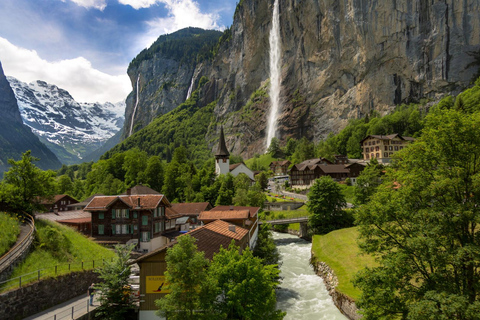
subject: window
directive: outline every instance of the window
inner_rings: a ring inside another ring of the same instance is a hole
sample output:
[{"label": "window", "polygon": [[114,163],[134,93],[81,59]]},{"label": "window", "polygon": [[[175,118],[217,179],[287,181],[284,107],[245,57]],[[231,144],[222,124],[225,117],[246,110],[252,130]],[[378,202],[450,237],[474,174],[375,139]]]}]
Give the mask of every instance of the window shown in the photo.
[{"label": "window", "polygon": [[371,157],[373,160],[374,156],[374,153],[371,153]]},{"label": "window", "polygon": [[385,151],[388,151],[388,147],[386,145],[385,147]]},{"label": "window", "polygon": [[114,209],[112,209],[112,219],[116,219],[116,210]]},{"label": "window", "polygon": [[126,234],[130,233],[128,231],[128,226],[127,224],[123,224],[122,227],[122,234]]},{"label": "window", "polygon": [[122,225],[118,224],[116,225],[116,229],[115,233],[118,234],[122,234]]},{"label": "window", "polygon": [[376,158],[379,158],[379,153],[376,153]]},{"label": "window", "polygon": [[133,230],[136,231],[138,230],[138,226],[137,225],[133,225]]},{"label": "window", "polygon": [[375,150],[378,151],[379,151],[379,147],[377,146]]},{"label": "window", "polygon": [[369,159],[369,154],[366,154],[366,159]]},{"label": "window", "polygon": [[142,232],[141,235],[141,241],[144,242],[148,242],[150,239],[150,233],[148,232]]},{"label": "window", "polygon": [[398,149],[402,150],[403,148],[403,146],[399,146],[401,147]]},{"label": "window", "polygon": [[133,213],[133,218],[137,218],[137,213],[135,210]]},{"label": "window", "polygon": [[116,225],[114,224],[112,224],[112,235],[115,235],[116,227]]},{"label": "window", "polygon": [[100,219],[104,219],[104,214],[102,211],[100,214],[99,212],[98,218]]},{"label": "window", "polygon": [[142,225],[146,226],[147,224],[148,226],[148,217],[149,216],[146,215],[142,216]]},{"label": "window", "polygon": [[100,235],[104,235],[104,225],[98,225],[98,234]]},{"label": "window", "polygon": [[368,147],[365,149],[367,153],[368,151],[369,153],[369,148]]},{"label": "window", "polygon": [[389,146],[389,151],[393,151],[393,147],[391,146]]},{"label": "window", "polygon": [[388,157],[388,153],[386,151],[384,154],[385,159],[386,158]]},{"label": "window", "polygon": [[165,216],[165,207],[163,206],[159,209],[161,209],[161,212],[160,213],[162,217]]},{"label": "window", "polygon": [[398,146],[393,147],[395,148],[395,151],[398,151]]}]

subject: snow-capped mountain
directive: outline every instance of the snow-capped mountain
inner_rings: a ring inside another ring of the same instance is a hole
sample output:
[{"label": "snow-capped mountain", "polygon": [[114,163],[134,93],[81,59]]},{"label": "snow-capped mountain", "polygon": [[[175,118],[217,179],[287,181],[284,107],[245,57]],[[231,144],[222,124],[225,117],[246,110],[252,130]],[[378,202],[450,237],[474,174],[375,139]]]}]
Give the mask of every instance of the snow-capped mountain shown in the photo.
[{"label": "snow-capped mountain", "polygon": [[125,102],[114,103],[78,103],[66,90],[39,80],[28,84],[11,77],[6,77],[15,94],[23,121],[57,156],[63,163],[68,164],[79,163],[83,157],[102,146],[105,142],[122,128],[124,122]]}]

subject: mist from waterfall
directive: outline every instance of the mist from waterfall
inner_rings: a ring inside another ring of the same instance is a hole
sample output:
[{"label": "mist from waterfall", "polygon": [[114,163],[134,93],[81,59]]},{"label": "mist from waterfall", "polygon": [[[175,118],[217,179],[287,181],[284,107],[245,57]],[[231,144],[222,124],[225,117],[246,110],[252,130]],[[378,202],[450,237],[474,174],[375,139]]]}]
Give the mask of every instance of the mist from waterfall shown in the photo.
[{"label": "mist from waterfall", "polygon": [[133,128],[134,119],[138,105],[139,101],[139,85],[140,73],[137,78],[136,85],[136,101],[132,115],[131,120],[129,134],[129,136],[131,136]]},{"label": "mist from waterfall", "polygon": [[268,119],[266,148],[267,150],[271,142],[272,138],[276,136],[277,126],[277,120],[280,109],[281,111],[280,100],[280,92],[281,78],[280,80],[281,71],[280,58],[281,60],[280,35],[279,6],[278,0],[275,0],[272,19],[272,28],[269,37],[269,44],[270,50],[269,54],[270,70],[270,83],[269,94],[271,102],[270,113]]}]

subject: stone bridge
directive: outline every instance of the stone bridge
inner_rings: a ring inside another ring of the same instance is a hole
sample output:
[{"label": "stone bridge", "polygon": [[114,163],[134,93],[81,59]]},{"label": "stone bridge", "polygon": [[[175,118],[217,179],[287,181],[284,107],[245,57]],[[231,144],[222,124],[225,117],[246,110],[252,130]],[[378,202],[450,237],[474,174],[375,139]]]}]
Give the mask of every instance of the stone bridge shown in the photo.
[{"label": "stone bridge", "polygon": [[264,221],[260,221],[259,224],[266,223],[268,223],[272,225],[289,224],[294,223],[300,223],[300,232],[299,237],[303,237],[307,236],[308,232],[307,223],[308,225],[308,216],[304,216],[306,217],[291,218],[285,219],[272,220]]}]

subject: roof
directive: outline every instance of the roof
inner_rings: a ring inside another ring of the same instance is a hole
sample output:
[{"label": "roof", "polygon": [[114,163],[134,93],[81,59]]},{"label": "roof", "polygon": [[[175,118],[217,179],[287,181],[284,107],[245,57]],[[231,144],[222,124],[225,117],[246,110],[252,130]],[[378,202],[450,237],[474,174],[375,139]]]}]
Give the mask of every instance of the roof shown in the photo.
[{"label": "roof", "polygon": [[[109,206],[117,201],[121,201],[125,204],[132,209],[138,208],[138,199],[140,199],[140,208],[145,210],[157,208],[162,201],[167,205],[169,205],[168,201],[164,195],[160,194],[150,194],[146,195],[130,195],[108,196],[95,196],[83,210],[90,211],[103,211],[107,210]],[[177,213],[173,211],[172,215],[175,215]]]},{"label": "roof", "polygon": [[221,126],[219,143],[217,151],[215,155],[216,156],[228,156],[230,155],[226,146],[223,129],[223,126]]},{"label": "roof", "polygon": [[360,141],[360,143],[362,143],[369,138],[373,138],[383,140],[391,140],[395,138],[400,138],[401,140],[414,141],[415,139],[411,137],[404,137],[397,133],[393,134],[387,135],[369,135]]},{"label": "roof", "polygon": [[211,209],[212,207],[209,202],[201,202],[197,203],[172,203],[172,208],[177,212],[183,215],[197,215],[197,216],[203,211],[207,211]]},{"label": "roof", "polygon": [[217,210],[213,211],[213,210],[201,212],[198,218],[200,220],[215,220],[219,219],[226,220],[241,220],[248,219],[250,215],[250,214],[249,210],[244,209],[242,210],[227,210],[223,211]]},{"label": "roof", "polygon": [[214,208],[209,211],[218,211],[237,210],[248,210],[249,212],[249,216],[252,217],[253,217],[258,214],[258,212],[260,209],[260,207],[256,207],[240,206],[218,206]]},{"label": "roof", "polygon": [[288,164],[288,166],[291,162],[288,160],[283,160],[281,161],[272,161],[269,166],[276,165],[283,166]]},{"label": "roof", "polygon": [[82,210],[72,210],[68,211],[60,211],[57,213],[42,213],[36,214],[36,218],[45,220],[56,221],[62,220],[79,219],[90,219],[91,221],[91,214],[90,212],[86,212]]},{"label": "roof", "polygon": [[[232,240],[240,241],[248,236],[248,230],[241,227],[235,226],[235,232],[229,230],[230,223],[219,220],[216,221],[190,231],[185,234],[188,234],[196,239],[197,250],[205,252],[205,257],[211,260],[214,254],[220,251],[220,247],[228,248]],[[163,251],[171,247],[177,243],[177,241],[173,241],[165,246],[144,255],[134,261],[133,263],[138,263]]]},{"label": "roof", "polygon": [[104,196],[104,194],[103,194],[97,193],[99,194],[95,194],[87,198],[81,202],[76,203],[68,205],[66,206],[69,207],[76,207],[80,206],[85,207],[94,197],[99,196]]},{"label": "roof", "polygon": [[237,164],[233,164],[229,166],[229,170],[232,171],[236,168],[240,166],[240,165],[244,163],[235,163]]},{"label": "roof", "polygon": [[62,220],[58,220],[56,221],[60,223],[73,224],[78,224],[87,223],[91,223],[91,217],[90,218],[86,218],[70,219]]},{"label": "roof", "polygon": [[176,220],[176,224],[183,224],[187,223],[188,219],[190,219],[190,217],[188,216],[184,216],[182,217],[181,217],[177,219]]},{"label": "roof", "polygon": [[348,173],[350,172],[348,168],[343,164],[339,164],[337,165],[328,165],[320,166],[321,170],[325,173]]},{"label": "roof", "polygon": [[177,212],[173,209],[170,207],[166,207],[165,214],[168,220],[169,219],[175,219],[183,216],[184,215]]},{"label": "roof", "polygon": [[141,185],[137,185],[135,186],[127,189],[122,195],[138,195],[157,194],[161,194],[155,190],[152,189],[147,186]]},{"label": "roof", "polygon": [[329,165],[333,164],[332,163],[332,162],[325,158],[316,158],[314,159],[309,159],[302,162],[293,166],[292,169],[296,168],[297,170],[302,171],[308,168],[309,170],[313,170],[319,165],[323,165],[320,163],[325,162]]},{"label": "roof", "polygon": [[77,200],[70,196],[65,194],[61,194],[63,195],[56,195],[52,198],[44,198],[40,199],[40,204],[52,204],[56,203],[66,197],[67,197],[73,200],[78,202]]}]

